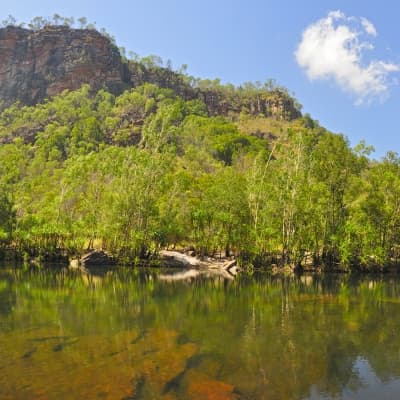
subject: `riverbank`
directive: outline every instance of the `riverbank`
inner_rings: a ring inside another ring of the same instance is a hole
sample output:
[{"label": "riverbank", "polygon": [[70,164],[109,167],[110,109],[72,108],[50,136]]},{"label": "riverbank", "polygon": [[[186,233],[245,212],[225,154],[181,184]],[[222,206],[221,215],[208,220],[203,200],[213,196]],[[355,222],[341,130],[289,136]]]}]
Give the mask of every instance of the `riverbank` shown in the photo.
[{"label": "riverbank", "polygon": [[126,265],[138,267],[164,267],[190,269],[218,269],[228,271],[233,268],[235,275],[240,269],[249,270],[265,270],[275,274],[308,273],[321,273],[325,272],[338,273],[348,273],[352,272],[367,273],[400,273],[400,263],[394,261],[387,264],[379,264],[372,257],[369,263],[348,265],[337,263],[325,264],[321,262],[316,263],[309,257],[304,258],[302,262],[292,263],[284,263],[279,255],[271,255],[263,258],[255,257],[255,262],[247,258],[231,256],[227,257],[221,254],[217,256],[198,256],[193,249],[181,249],[180,251],[162,250],[143,258],[127,259],[99,249],[88,250],[79,254],[69,254],[67,250],[61,249],[40,254],[36,252],[19,251],[11,248],[0,251],[0,261],[37,266],[52,266],[56,265],[75,268],[80,267],[89,268],[94,267],[98,268],[121,265]]}]

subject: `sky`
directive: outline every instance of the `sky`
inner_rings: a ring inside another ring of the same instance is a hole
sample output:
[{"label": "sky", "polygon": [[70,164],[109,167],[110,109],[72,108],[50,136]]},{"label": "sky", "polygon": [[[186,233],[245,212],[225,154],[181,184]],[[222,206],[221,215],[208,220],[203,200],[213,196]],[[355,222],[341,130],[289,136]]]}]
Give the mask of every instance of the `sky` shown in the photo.
[{"label": "sky", "polygon": [[153,54],[171,61],[175,69],[187,63],[189,74],[201,78],[220,78],[222,82],[238,85],[247,81],[265,81],[271,78],[287,88],[303,106],[303,113],[308,113],[322,125],[333,132],[345,134],[353,146],[362,140],[375,148],[374,158],[382,158],[388,150],[400,153],[400,135],[398,131],[400,104],[400,2],[393,0],[369,1],[363,0],[301,0],[166,0],[71,0],[67,1],[49,0],[0,0],[0,21],[11,14],[19,21],[29,22],[35,16],[51,17],[54,13],[77,18],[84,16],[99,28],[104,28],[116,38],[117,44],[142,56]]}]

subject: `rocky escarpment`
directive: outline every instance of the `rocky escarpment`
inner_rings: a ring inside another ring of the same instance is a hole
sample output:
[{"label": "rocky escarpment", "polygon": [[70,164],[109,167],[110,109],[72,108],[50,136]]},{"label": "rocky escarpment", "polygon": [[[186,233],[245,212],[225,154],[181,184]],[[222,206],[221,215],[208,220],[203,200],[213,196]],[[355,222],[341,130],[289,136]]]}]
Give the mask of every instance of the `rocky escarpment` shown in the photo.
[{"label": "rocky escarpment", "polygon": [[292,98],[281,90],[261,91],[245,94],[225,86],[207,87],[200,87],[192,84],[182,75],[167,68],[146,65],[133,61],[123,61],[118,49],[107,37],[92,29],[74,29],[67,26],[48,26],[36,31],[13,26],[0,29],[0,107],[7,106],[17,101],[27,105],[33,105],[60,93],[65,89],[74,90],[79,88],[84,84],[89,84],[93,91],[104,88],[116,95],[127,89],[147,83],[154,83],[161,87],[170,88],[179,96],[187,100],[198,99],[203,100],[207,107],[210,116],[221,115],[226,116],[243,112],[255,115],[271,116],[279,119],[290,120],[300,117],[301,115]]},{"label": "rocky escarpment", "polygon": [[29,105],[38,103],[49,97],[60,93],[66,89],[75,90],[83,84],[88,82],[95,91],[103,87],[114,93],[120,93],[130,86],[130,76],[127,66],[122,62],[118,49],[105,37],[96,31],[87,29],[74,29],[64,26],[48,26],[38,31],[34,31],[18,27],[9,26],[0,30],[0,98],[4,104],[8,105],[16,101]]},{"label": "rocky escarpment", "polygon": [[153,83],[161,87],[170,88],[179,96],[187,100],[200,99],[206,104],[209,116],[227,116],[243,112],[253,115],[262,115],[268,117],[273,117],[283,120],[292,120],[301,117],[301,113],[295,103],[293,98],[283,91],[279,89],[259,91],[255,90],[246,92],[238,90],[232,90],[232,86],[197,87],[189,84],[182,75],[169,69],[156,66],[147,67],[138,62],[130,61],[129,68],[131,75],[131,81],[133,86],[138,86],[146,82]]}]

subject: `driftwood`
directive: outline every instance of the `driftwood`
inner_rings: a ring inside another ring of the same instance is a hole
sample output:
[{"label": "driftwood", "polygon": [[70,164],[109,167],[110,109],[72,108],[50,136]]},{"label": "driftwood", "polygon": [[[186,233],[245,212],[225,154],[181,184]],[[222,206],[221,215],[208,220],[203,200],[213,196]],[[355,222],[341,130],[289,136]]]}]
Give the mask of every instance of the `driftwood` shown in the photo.
[{"label": "driftwood", "polygon": [[171,267],[176,267],[180,268],[185,267],[189,267],[193,268],[197,267],[201,267],[202,262],[198,259],[194,257],[175,251],[161,250],[160,254],[163,265]]},{"label": "driftwood", "polygon": [[185,268],[205,270],[217,270],[224,271],[234,276],[238,271],[237,262],[236,260],[221,260],[210,258],[199,259],[195,257],[181,253],[176,251],[161,250],[160,255],[163,266],[173,267],[180,268]]},{"label": "driftwood", "polygon": [[223,269],[227,271],[231,270],[232,268],[237,266],[237,262],[236,260],[232,260],[227,262],[222,266],[222,270]]}]

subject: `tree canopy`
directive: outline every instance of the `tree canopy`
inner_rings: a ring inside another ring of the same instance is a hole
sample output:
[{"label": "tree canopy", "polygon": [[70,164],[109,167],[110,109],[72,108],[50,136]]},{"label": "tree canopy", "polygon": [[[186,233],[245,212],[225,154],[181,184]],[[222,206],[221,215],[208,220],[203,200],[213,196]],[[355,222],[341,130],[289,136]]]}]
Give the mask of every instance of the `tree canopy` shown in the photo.
[{"label": "tree canopy", "polygon": [[[368,158],[370,148],[363,143],[351,149],[346,137],[328,132],[308,115],[294,119],[285,118],[285,105],[281,115],[267,113],[274,104],[274,97],[286,92],[272,81],[263,84],[221,85],[219,81],[191,81],[192,89],[198,86],[204,95],[193,98],[182,96],[179,91],[149,83],[138,86],[116,97],[102,89],[94,94],[86,84],[76,91],[67,91],[37,106],[14,105],[0,112],[0,245],[4,248],[12,246],[22,253],[41,255],[62,250],[72,254],[80,253],[87,247],[100,246],[128,262],[151,255],[163,247],[192,247],[202,255],[235,254],[250,263],[276,263],[298,265],[310,262],[329,268],[371,268],[398,263],[400,243],[400,162],[398,154],[390,153],[380,162]],[[149,69],[160,68],[160,60],[151,57],[143,61]],[[219,93],[223,96],[215,108],[209,107]],[[229,99],[229,112],[222,112]]]}]

